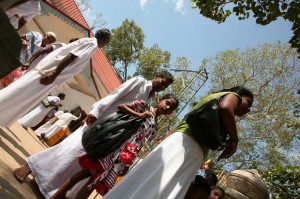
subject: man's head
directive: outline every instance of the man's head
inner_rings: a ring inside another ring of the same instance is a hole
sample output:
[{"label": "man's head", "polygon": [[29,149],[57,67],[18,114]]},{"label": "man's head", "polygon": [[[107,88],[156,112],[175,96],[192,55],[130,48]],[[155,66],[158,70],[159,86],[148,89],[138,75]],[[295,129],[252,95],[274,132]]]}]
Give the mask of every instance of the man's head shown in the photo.
[{"label": "man's head", "polygon": [[157,73],[152,81],[152,83],[153,91],[157,92],[161,91],[165,89],[171,84],[173,83],[174,79],[171,73],[165,70],[162,70],[158,73]]},{"label": "man's head", "polygon": [[217,174],[212,173],[208,173],[205,178],[209,184],[211,186],[215,186],[217,184],[218,180],[217,176],[215,175]]},{"label": "man's head", "polygon": [[197,175],[194,180],[191,184],[184,198],[185,199],[208,199],[211,193],[211,190],[209,185],[205,179],[202,176],[198,175]]},{"label": "man's head", "polygon": [[42,46],[45,46],[52,43],[56,42],[57,38],[56,34],[53,32],[46,32],[43,37],[42,44]]},{"label": "man's head", "polygon": [[221,187],[217,186],[213,186],[209,188],[211,188],[211,193],[208,199],[224,199],[225,197],[225,193],[223,189]]},{"label": "man's head", "polygon": [[60,100],[64,100],[65,98],[65,94],[64,93],[60,93],[56,96],[60,98]]},{"label": "man's head", "polygon": [[71,38],[69,41],[69,43],[71,43],[76,41],[80,38]]},{"label": "man's head", "polygon": [[101,29],[97,31],[95,35],[95,39],[96,38],[98,43],[98,47],[101,48],[108,44],[111,38],[111,32],[107,29]]}]

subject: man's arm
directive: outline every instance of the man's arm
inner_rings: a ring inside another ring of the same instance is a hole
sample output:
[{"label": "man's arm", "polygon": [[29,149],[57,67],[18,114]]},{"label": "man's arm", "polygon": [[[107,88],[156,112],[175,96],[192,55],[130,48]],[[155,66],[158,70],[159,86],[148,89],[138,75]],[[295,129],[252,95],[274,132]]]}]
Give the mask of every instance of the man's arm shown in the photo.
[{"label": "man's arm", "polygon": [[20,30],[27,22],[22,16],[20,19],[19,17],[18,29],[16,30]]},{"label": "man's arm", "polygon": [[239,139],[238,138],[235,119],[234,112],[239,103],[239,98],[236,96],[232,94],[227,94],[220,103],[218,109],[219,107],[219,115],[222,122],[230,138],[226,142],[226,144],[219,149],[218,148],[219,151],[224,150],[218,158],[218,160],[225,158],[229,158],[231,156],[236,152]]},{"label": "man's arm", "polygon": [[55,71],[47,73],[41,77],[40,82],[41,84],[46,85],[52,84],[55,80],[58,75],[72,62],[78,57],[70,53],[65,57],[64,57],[58,65]]},{"label": "man's arm", "polygon": [[39,50],[35,53],[32,56],[27,62],[28,63],[23,64],[22,66],[22,70],[25,70],[29,68],[32,62],[38,58],[40,56],[44,54],[47,54],[53,51],[53,46],[49,45]]}]

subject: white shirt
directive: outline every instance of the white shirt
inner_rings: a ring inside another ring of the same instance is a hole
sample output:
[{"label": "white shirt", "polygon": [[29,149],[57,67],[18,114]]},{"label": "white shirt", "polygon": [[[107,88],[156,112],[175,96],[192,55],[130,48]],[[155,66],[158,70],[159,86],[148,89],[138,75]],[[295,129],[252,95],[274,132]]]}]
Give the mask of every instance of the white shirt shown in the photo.
[{"label": "white shirt", "polygon": [[133,101],[141,99],[147,102],[151,101],[154,96],[149,97],[149,95],[152,89],[152,81],[147,80],[142,77],[133,77],[133,78],[127,81],[107,96],[102,99],[94,104],[93,109],[89,112],[97,118],[102,117],[102,118],[114,112],[118,111],[117,106],[121,104],[134,102]]},{"label": "white shirt", "polygon": [[47,96],[47,98],[49,102],[54,104],[55,105],[59,105],[60,103],[60,98],[56,96]]},{"label": "white shirt", "polygon": [[62,114],[57,116],[58,118],[58,120],[53,124],[61,127],[63,128],[66,128],[71,121],[73,120],[77,120],[79,118],[70,113],[64,113]]},{"label": "white shirt", "polygon": [[[11,23],[15,29],[18,29],[19,21],[19,20],[22,16],[26,22],[27,20],[27,22],[31,20],[38,14],[42,11],[41,10],[40,2],[36,0],[32,0],[30,1],[29,1],[14,7],[6,11],[6,13],[9,18]],[[18,17],[14,16],[17,15],[18,15]]]},{"label": "white shirt", "polygon": [[58,111],[53,115],[57,117],[60,115],[64,113],[64,111]]}]

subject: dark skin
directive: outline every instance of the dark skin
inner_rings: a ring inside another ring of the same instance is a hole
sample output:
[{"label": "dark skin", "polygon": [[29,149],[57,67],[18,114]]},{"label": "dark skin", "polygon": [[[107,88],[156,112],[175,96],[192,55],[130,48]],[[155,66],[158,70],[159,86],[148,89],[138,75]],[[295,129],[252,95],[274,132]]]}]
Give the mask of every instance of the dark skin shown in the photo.
[{"label": "dark skin", "polygon": [[[22,16],[19,20],[18,29],[16,30],[20,30],[27,22]],[[18,16],[17,15],[17,17],[18,17]]]},{"label": "dark skin", "polygon": [[225,197],[219,189],[215,189],[211,190],[211,193],[208,199],[224,199],[224,197]]},{"label": "dark skin", "polygon": [[219,105],[219,112],[221,119],[222,122],[227,132],[230,137],[231,138],[227,140],[225,145],[219,148],[218,151],[223,151],[219,157],[218,156],[218,160],[231,157],[235,152],[236,152],[238,143],[238,139],[235,120],[234,116],[238,116],[241,117],[248,113],[250,110],[250,104],[252,104],[252,100],[248,97],[242,97],[242,101],[239,107],[238,108],[239,102],[239,98],[236,96],[232,94],[228,94],[223,98]]}]

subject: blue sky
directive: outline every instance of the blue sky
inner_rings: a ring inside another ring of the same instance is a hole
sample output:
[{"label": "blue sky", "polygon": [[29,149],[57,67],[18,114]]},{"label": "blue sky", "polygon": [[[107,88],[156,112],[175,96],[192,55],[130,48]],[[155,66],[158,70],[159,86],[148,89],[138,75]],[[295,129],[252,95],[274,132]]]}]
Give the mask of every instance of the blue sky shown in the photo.
[{"label": "blue sky", "polygon": [[[119,27],[126,18],[134,20],[137,25],[141,27],[145,35],[145,47],[151,47],[156,42],[162,50],[168,50],[171,54],[171,66],[177,57],[186,56],[192,63],[192,68],[197,69],[203,58],[213,56],[221,51],[238,48],[242,50],[248,47],[253,47],[267,42],[274,43],[278,41],[287,42],[292,35],[291,24],[281,19],[278,20],[266,26],[261,26],[256,24],[254,19],[249,19],[244,21],[240,21],[234,16],[227,19],[225,23],[219,24],[199,14],[199,10],[190,8],[192,4],[190,1],[178,0],[144,0],[136,1],[130,0],[126,1],[108,0],[90,0],[90,4],[92,8],[90,12],[84,15],[89,23],[96,13],[103,13],[103,18],[106,23],[104,27],[110,29]],[[134,70],[134,66],[131,66],[130,70]]]},{"label": "blue sky", "polygon": [[[89,0],[92,9],[83,15],[89,23],[95,17],[95,13],[103,13],[103,19],[106,23],[105,28],[111,29],[119,27],[125,19],[134,20],[137,25],[141,27],[145,35],[145,47],[150,47],[157,43],[162,50],[168,50],[171,54],[171,69],[177,57],[186,57],[192,64],[192,70],[198,70],[203,58],[212,57],[222,51],[234,49],[244,50],[248,47],[255,47],[261,44],[266,43],[287,42],[292,35],[291,24],[281,19],[278,20],[266,26],[257,25],[253,18],[243,21],[239,21],[234,15],[221,24],[200,15],[198,9],[193,9],[191,1],[177,0],[129,0],[125,1],[115,0]],[[204,95],[209,86],[206,82],[204,86],[197,95]],[[136,66],[132,65],[129,69],[129,75],[133,74]],[[188,107],[182,112],[180,117],[186,113]]]}]

